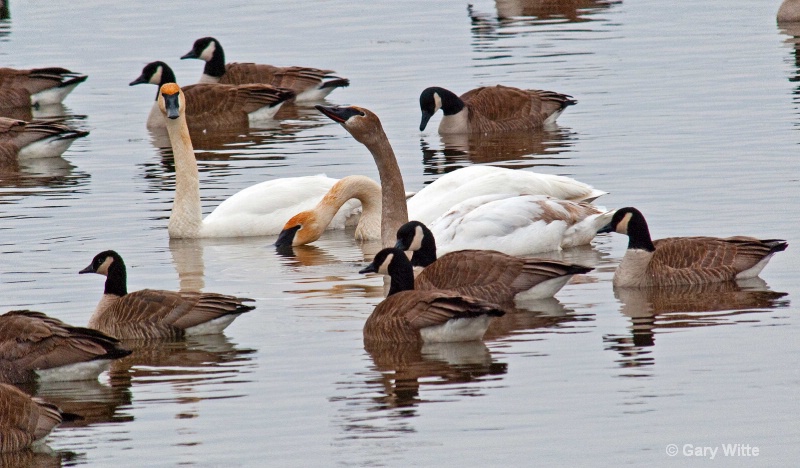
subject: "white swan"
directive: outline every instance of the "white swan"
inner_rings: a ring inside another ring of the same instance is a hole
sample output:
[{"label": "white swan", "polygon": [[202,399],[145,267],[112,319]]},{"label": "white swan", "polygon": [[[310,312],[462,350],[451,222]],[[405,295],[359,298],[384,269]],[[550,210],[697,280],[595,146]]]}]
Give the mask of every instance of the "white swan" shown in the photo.
[{"label": "white swan", "polygon": [[428,226],[437,242],[439,255],[464,249],[489,249],[516,256],[557,250],[590,243],[599,230],[609,222],[614,212],[602,210],[590,204],[557,199],[540,195],[525,195],[491,194],[471,198],[457,205]]},{"label": "white swan", "polygon": [[[376,219],[369,223],[373,229],[359,233],[361,239],[381,239],[386,246],[386,228],[399,222],[402,209],[408,209],[408,218],[430,223],[445,252],[467,248],[492,249],[513,255],[521,255],[552,250],[589,243],[599,228],[605,225],[613,213],[608,214],[586,203],[555,199],[540,195],[519,195],[521,191],[529,190],[531,181],[541,190],[576,198],[593,199],[605,193],[569,178],[520,172],[520,176],[509,174],[510,169],[482,167],[478,169],[465,168],[463,174],[441,178],[415,195],[406,203],[396,196],[382,196],[380,230]],[[402,185],[402,178],[393,153],[377,116],[365,109],[354,107],[343,108],[316,106],[321,112],[341,124],[359,141],[367,145],[379,167],[382,184],[392,183]],[[336,206],[330,203],[345,198],[326,196],[314,210],[298,214],[287,223],[279,239],[279,245],[301,245],[318,239],[325,225],[324,213],[331,213]],[[365,223],[365,217],[378,217],[378,209],[372,209],[362,215],[360,223]],[[438,221],[427,221],[449,208]],[[348,196],[359,196],[364,202],[365,194],[348,193]],[[492,190],[502,192],[474,196]],[[396,213],[392,219],[386,220],[387,213]],[[341,196],[345,189],[340,188],[335,191]],[[536,237],[543,233],[547,235],[543,240]],[[490,228],[481,224],[497,224]],[[506,186],[511,193],[502,193]]]},{"label": "white swan", "polygon": [[[199,187],[199,174],[185,116],[186,100],[180,88],[175,82],[162,85],[158,100],[160,111],[165,115],[167,128],[175,159],[176,177],[175,196],[168,224],[168,233],[171,238],[232,237],[275,235],[279,233],[287,220],[296,213],[312,208],[324,196],[337,180],[320,175],[294,178],[285,178],[263,182],[244,189],[224,201],[203,220]],[[359,204],[356,199],[345,204],[340,214],[337,215],[329,227],[344,228],[346,216]]]},{"label": "white swan", "polygon": [[443,175],[432,183],[426,186],[408,200],[409,218],[429,224],[459,203],[476,196],[495,194],[524,195],[545,195],[559,199],[577,201],[591,201],[607,193],[593,188],[589,185],[568,177],[490,166],[469,166]]}]

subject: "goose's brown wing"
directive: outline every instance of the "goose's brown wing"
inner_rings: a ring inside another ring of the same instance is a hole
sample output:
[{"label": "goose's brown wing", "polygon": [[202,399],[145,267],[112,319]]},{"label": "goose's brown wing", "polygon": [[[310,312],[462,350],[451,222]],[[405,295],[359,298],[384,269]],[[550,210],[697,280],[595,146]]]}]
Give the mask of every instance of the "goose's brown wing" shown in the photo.
[{"label": "goose's brown wing", "polygon": [[57,425],[62,422],[61,412],[58,408],[37,398],[32,398],[16,388],[7,384],[0,384],[0,435],[0,451],[7,452],[19,450],[28,446],[35,441],[44,437]]},{"label": "goose's brown wing", "polygon": [[656,249],[648,268],[660,274],[687,278],[694,277],[710,279],[721,281],[734,279],[737,274],[754,266],[766,256],[773,252],[773,248],[770,244],[754,238],[741,236],[729,238],[699,237],[681,237],[660,239],[654,242]]},{"label": "goose's brown wing", "polygon": [[303,67],[277,67],[265,64],[245,63],[227,63],[226,71],[219,83],[224,84],[240,84],[263,83],[278,87],[290,89],[298,93],[319,85],[325,77],[334,71]]}]

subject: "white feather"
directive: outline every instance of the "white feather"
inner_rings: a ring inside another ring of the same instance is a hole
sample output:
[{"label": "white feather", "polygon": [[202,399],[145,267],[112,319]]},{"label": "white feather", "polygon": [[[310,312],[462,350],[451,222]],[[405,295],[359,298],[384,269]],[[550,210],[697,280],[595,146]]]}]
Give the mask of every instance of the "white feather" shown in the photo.
[{"label": "white feather", "polygon": [[18,155],[19,160],[32,159],[59,157],[68,149],[75,140],[75,138],[61,138],[58,136],[51,136],[53,137],[44,138],[27,145],[19,150]]},{"label": "white feather", "polygon": [[486,315],[482,315],[477,317],[452,319],[440,325],[421,328],[420,333],[424,343],[458,342],[465,341],[481,340],[487,329],[492,317]]},{"label": "white feather", "polygon": [[[288,220],[297,213],[313,208],[328,191],[338,179],[330,178],[323,175],[286,178],[267,181],[243,189],[222,202],[219,206],[203,219],[201,230],[201,237],[241,237],[279,234]],[[353,214],[356,209],[360,207],[359,201],[354,199],[347,202],[337,214],[327,229],[344,229],[347,217]]]},{"label": "white feather", "polygon": [[58,104],[62,103],[66,96],[74,90],[81,82],[77,82],[70,85],[50,88],[31,95],[31,101],[33,106]]},{"label": "white feather", "polygon": [[48,369],[38,370],[36,372],[39,382],[53,382],[70,381],[89,380],[96,379],[103,372],[109,369],[111,360],[105,359],[94,360],[76,363]]},{"label": "white feather", "polygon": [[[495,194],[474,197],[457,205],[428,226],[437,241],[438,255],[454,251],[468,249],[492,249],[511,255],[525,255],[556,250],[574,245],[577,240],[589,242],[603,225],[596,222],[597,217],[607,215],[602,213],[586,216],[574,223],[574,215],[570,215],[566,207],[574,202],[556,199],[540,195],[522,195]],[[547,207],[548,220],[542,219]]]},{"label": "white feather", "polygon": [[441,176],[437,180],[423,188],[408,200],[409,219],[421,221],[425,224],[430,224],[440,216],[460,202],[476,196],[492,194],[531,195],[546,195],[554,198],[578,201],[591,201],[606,193],[574,179],[568,177],[490,166],[469,166]]}]

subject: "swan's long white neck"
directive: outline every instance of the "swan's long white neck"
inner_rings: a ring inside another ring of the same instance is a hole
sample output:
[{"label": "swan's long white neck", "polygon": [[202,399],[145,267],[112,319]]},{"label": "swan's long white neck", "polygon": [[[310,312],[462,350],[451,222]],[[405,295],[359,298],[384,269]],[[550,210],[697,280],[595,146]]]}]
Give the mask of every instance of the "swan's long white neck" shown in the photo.
[{"label": "swan's long white neck", "polygon": [[192,238],[199,237],[202,224],[202,213],[199,186],[199,173],[187,124],[183,113],[176,119],[164,118],[173,150],[176,178],[175,195],[168,225],[169,238]]},{"label": "swan's long white neck", "polygon": [[408,222],[408,214],[404,184],[397,160],[390,143],[384,131],[380,128],[380,134],[376,135],[369,141],[364,143],[373,156],[377,166],[381,182],[382,196],[381,239],[383,247],[391,247],[395,244],[397,230],[404,224]]}]

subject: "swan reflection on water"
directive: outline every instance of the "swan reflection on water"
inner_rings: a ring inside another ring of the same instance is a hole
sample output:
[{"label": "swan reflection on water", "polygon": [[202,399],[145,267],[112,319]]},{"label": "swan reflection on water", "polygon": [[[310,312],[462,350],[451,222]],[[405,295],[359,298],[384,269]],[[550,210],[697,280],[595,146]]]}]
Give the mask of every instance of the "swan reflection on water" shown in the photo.
[{"label": "swan reflection on water", "polygon": [[655,345],[657,333],[663,333],[687,328],[757,322],[761,321],[758,315],[789,306],[790,301],[784,298],[788,293],[771,291],[760,277],[743,281],[713,283],[681,287],[651,288],[614,288],[614,294],[621,304],[620,311],[630,319],[630,335],[607,335],[603,338],[607,349],[617,351],[621,356],[618,362],[622,367],[630,368],[653,365],[654,361],[649,348]]}]

